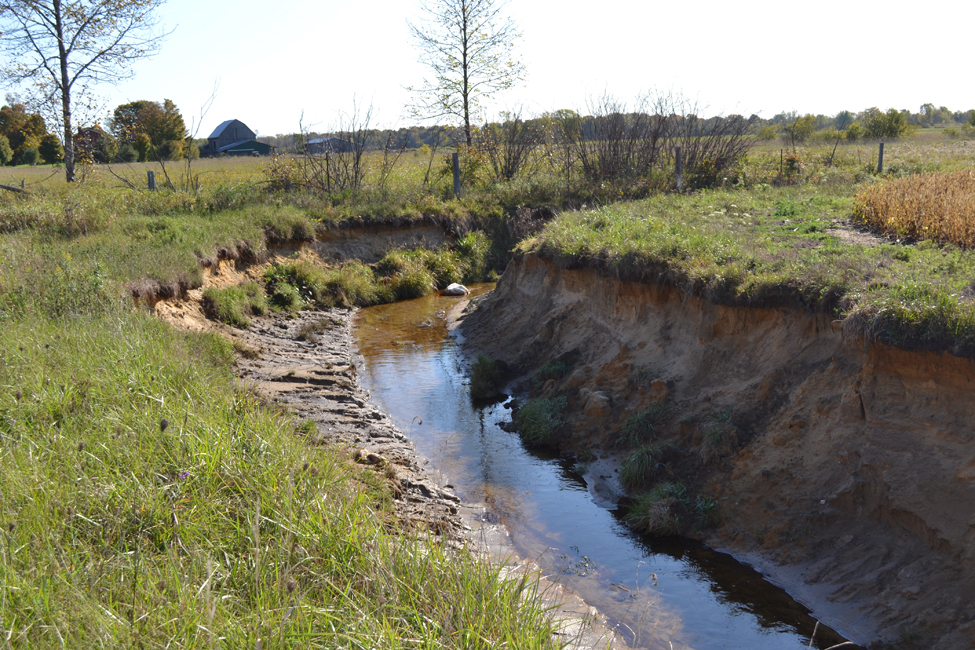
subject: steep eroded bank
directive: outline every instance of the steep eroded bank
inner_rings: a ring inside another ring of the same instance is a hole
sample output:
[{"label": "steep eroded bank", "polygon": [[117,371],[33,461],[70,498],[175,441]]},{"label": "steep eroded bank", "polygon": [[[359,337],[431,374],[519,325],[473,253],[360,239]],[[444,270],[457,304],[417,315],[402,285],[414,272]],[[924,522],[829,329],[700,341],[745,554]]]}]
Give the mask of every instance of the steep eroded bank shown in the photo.
[{"label": "steep eroded bank", "polygon": [[[682,295],[673,288],[624,282],[587,269],[567,270],[531,254],[513,261],[493,294],[480,301],[461,326],[469,348],[510,364],[516,374],[527,376],[549,361],[561,361],[566,371],[556,380],[520,383],[534,394],[567,396],[569,424],[560,431],[562,448],[623,460],[614,442],[627,417],[657,403],[665,408],[654,439],[672,446],[653,480],[680,480],[697,494],[717,499],[721,526],[698,534],[750,561],[811,606],[821,619],[860,642],[920,643],[935,649],[975,648],[975,538],[975,447],[973,439],[975,362],[941,353],[901,351],[845,334],[828,316],[790,309],[722,306]],[[611,488],[592,476],[595,491]]]}]

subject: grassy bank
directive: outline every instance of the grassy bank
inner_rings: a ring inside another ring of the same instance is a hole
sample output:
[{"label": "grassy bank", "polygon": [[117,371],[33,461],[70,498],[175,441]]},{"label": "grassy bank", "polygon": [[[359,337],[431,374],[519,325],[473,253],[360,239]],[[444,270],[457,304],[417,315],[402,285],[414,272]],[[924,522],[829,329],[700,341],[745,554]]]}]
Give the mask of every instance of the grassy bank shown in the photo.
[{"label": "grassy bank", "polygon": [[946,350],[965,356],[975,356],[975,254],[955,246],[923,241],[909,244],[869,237],[850,227],[855,187],[805,184],[783,187],[762,186],[740,191],[716,190],[690,195],[661,195],[648,200],[562,214],[537,237],[522,243],[521,252],[535,252],[569,266],[598,268],[628,280],[665,283],[723,304],[799,306],[832,314],[852,330],[891,344],[911,348]]},{"label": "grassy bank", "polygon": [[[201,266],[222,257],[257,256],[278,239],[303,240],[326,226],[298,196],[292,201],[227,185],[199,193],[143,192],[85,184],[28,195],[0,194],[0,516],[0,624],[9,647],[253,647],[389,648],[556,647],[547,613],[539,608],[532,580],[505,580],[499,570],[423,535],[398,533],[389,485],[382,475],[351,462],[346,451],[307,443],[304,426],[239,387],[232,372],[233,348],[216,336],[179,333],[133,305],[130,294],[163,295],[201,284]],[[360,304],[380,288],[392,298],[409,293],[409,276],[424,293],[439,282],[484,270],[484,254],[474,260],[462,244],[442,251],[400,251],[374,269],[354,262],[335,268],[277,265],[263,282],[209,294],[214,316],[228,320],[272,308],[300,308],[314,304]],[[243,196],[238,203],[206,204],[218,196]],[[283,306],[273,300],[290,294],[297,302]],[[484,253],[483,239],[471,246]]]}]

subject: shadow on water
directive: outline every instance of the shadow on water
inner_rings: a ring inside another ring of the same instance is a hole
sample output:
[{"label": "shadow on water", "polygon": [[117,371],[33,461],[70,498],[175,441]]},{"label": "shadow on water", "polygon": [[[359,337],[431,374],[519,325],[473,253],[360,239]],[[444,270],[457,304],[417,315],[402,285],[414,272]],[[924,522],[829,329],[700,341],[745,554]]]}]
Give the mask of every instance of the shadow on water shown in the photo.
[{"label": "shadow on water", "polygon": [[[547,575],[555,576],[612,620],[632,645],[639,647],[712,650],[732,648],[769,649],[807,648],[816,623],[809,610],[749,567],[702,544],[679,538],[650,538],[637,535],[622,523],[623,508],[606,509],[593,500],[584,477],[565,459],[525,449],[517,435],[503,431],[498,424],[511,416],[503,403],[472,403],[457,343],[448,335],[445,316],[458,299],[434,296],[361,310],[356,329],[359,352],[365,358],[360,380],[431,463],[435,477],[469,502],[485,504],[489,521],[505,525],[518,552],[537,561]],[[824,649],[845,639],[821,624],[812,645]],[[491,285],[481,285],[474,292],[490,291]]]}]

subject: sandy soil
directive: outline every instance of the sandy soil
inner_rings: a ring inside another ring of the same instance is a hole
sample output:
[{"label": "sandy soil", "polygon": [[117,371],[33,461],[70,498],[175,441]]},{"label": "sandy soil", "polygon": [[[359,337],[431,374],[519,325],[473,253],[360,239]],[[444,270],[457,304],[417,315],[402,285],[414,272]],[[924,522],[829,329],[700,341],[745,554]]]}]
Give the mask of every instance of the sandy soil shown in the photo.
[{"label": "sandy soil", "polygon": [[[588,270],[565,270],[532,255],[512,262],[494,293],[476,302],[461,327],[470,352],[484,352],[511,365],[523,378],[549,360],[563,360],[572,367],[564,378],[547,383],[539,392],[567,395],[570,411],[563,447],[619,458],[611,443],[626,417],[650,405],[664,402],[667,416],[657,437],[681,450],[668,460],[664,478],[680,478],[695,492],[719,499],[722,525],[705,536],[706,541],[753,564],[813,610],[817,617],[858,643],[951,650],[975,647],[975,362],[945,354],[903,351],[857,339],[826,316],[785,309],[722,307],[661,287],[625,283]],[[707,437],[719,424],[724,430],[717,443]],[[533,391],[529,382],[512,387]]]}]

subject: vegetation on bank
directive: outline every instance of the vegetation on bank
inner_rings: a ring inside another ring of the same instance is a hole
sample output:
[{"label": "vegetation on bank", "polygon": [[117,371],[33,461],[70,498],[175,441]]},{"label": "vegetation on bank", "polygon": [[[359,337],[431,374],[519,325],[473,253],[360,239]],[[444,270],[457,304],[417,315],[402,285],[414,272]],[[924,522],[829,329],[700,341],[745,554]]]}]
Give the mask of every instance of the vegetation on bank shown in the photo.
[{"label": "vegetation on bank", "polygon": [[850,227],[849,220],[855,199],[846,187],[808,185],[779,187],[759,186],[739,191],[723,190],[704,191],[691,195],[661,195],[648,200],[562,214],[539,235],[521,244],[521,252],[534,252],[568,266],[593,266],[628,280],[663,283],[722,304],[800,306],[833,314],[850,329],[884,342],[908,348],[947,350],[960,355],[975,356],[975,305],[971,299],[975,281],[975,254],[954,246],[925,241],[908,243],[872,238]]}]

